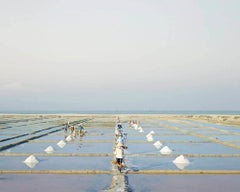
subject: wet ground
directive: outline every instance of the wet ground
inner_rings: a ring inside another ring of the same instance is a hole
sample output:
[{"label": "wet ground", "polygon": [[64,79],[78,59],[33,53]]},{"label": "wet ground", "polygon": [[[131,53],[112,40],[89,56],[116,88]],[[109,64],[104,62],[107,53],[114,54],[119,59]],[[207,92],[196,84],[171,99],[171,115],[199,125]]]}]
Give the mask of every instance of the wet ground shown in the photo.
[{"label": "wet ground", "polygon": [[[197,119],[185,118],[170,118],[158,116],[130,116],[124,115],[120,116],[124,130],[127,134],[127,144],[128,148],[125,152],[125,158],[126,168],[125,173],[120,174],[111,163],[113,158],[114,132],[116,115],[83,115],[79,116],[61,115],[0,115],[0,179],[1,189],[6,192],[11,191],[41,191],[45,190],[52,191],[148,191],[226,191],[238,191],[240,187],[239,181],[240,177],[240,126],[217,124],[213,122],[204,122]],[[86,135],[73,137],[71,141],[64,140],[71,133],[63,133],[64,123],[69,121],[73,126],[82,123],[87,131]],[[176,164],[172,162],[180,155],[184,155],[190,163],[184,164]],[[25,159],[33,154],[39,162],[29,165],[24,163]],[[140,123],[138,128],[130,127],[128,121],[137,119]],[[166,146],[173,151],[169,154],[161,154],[160,150]],[[156,132],[152,135],[153,141],[148,141],[146,135],[152,131]],[[62,148],[56,144],[63,139],[67,144]],[[44,151],[50,145],[55,150],[49,154]],[[158,140],[163,145],[157,149],[153,144]],[[144,131],[140,133],[139,127]]]}]

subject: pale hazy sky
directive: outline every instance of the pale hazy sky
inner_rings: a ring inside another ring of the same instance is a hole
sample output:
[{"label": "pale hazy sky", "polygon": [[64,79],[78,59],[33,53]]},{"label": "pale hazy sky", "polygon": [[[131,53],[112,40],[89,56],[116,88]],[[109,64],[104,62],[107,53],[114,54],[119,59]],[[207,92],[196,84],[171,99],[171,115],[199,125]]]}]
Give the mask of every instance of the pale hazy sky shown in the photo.
[{"label": "pale hazy sky", "polygon": [[240,1],[236,0],[0,0],[0,110],[161,110],[240,110]]}]

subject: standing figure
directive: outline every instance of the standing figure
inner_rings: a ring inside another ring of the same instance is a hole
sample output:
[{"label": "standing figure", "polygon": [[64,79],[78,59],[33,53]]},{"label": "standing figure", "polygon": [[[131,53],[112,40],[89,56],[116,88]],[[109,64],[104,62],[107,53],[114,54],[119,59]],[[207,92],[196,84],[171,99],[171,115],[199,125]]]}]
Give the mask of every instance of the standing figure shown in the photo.
[{"label": "standing figure", "polygon": [[121,169],[124,167],[123,160],[124,152],[124,148],[123,144],[119,142],[116,146],[115,150],[116,160],[118,168],[118,169],[121,173]]},{"label": "standing figure", "polygon": [[68,121],[65,125],[64,130],[65,133],[67,133],[70,126]]},{"label": "standing figure", "polygon": [[85,130],[83,126],[81,125],[83,124],[79,124],[78,130],[78,134],[80,137],[84,135],[86,131]]},{"label": "standing figure", "polygon": [[113,164],[117,164],[118,168],[118,169],[121,173],[122,168],[126,167],[125,166],[124,161],[123,163],[124,159],[124,149],[128,149],[128,147],[124,145],[120,142],[116,145],[115,149],[115,153],[116,163]]}]

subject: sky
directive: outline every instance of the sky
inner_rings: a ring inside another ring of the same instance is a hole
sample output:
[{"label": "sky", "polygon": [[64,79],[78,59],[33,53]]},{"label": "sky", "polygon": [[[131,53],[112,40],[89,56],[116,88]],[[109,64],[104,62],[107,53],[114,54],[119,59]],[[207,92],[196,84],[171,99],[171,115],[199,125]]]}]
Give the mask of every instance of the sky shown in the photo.
[{"label": "sky", "polygon": [[87,0],[0,0],[0,111],[27,110],[157,110],[240,110],[240,16],[240,0],[122,0]]}]

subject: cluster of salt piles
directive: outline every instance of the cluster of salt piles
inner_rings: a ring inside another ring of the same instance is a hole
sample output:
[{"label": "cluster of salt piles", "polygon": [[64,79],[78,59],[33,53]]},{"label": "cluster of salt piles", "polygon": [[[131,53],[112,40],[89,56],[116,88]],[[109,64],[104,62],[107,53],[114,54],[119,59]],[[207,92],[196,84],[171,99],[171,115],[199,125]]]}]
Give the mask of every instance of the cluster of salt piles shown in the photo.
[{"label": "cluster of salt piles", "polygon": [[[187,166],[188,166],[189,162],[189,160],[185,157],[182,155],[179,156],[172,162],[178,167],[176,168],[183,169]],[[159,152],[163,155],[169,155],[173,152],[172,151],[168,146],[164,146]],[[152,135],[156,133],[154,131],[150,131],[146,136],[147,140],[148,141],[150,142],[154,140]],[[153,145],[158,149],[160,149],[161,148],[163,144],[159,141],[156,141]]]},{"label": "cluster of salt piles", "polygon": [[[36,164],[40,163],[39,162],[35,156],[34,155],[30,155],[29,157],[24,160],[24,162],[28,167],[33,168],[37,165]],[[53,153],[55,151],[53,147],[51,145],[47,147],[44,151],[47,153]],[[57,145],[61,148],[62,148],[67,144],[62,140],[58,142]],[[71,135],[66,138],[67,141],[71,141],[72,139]]]}]

